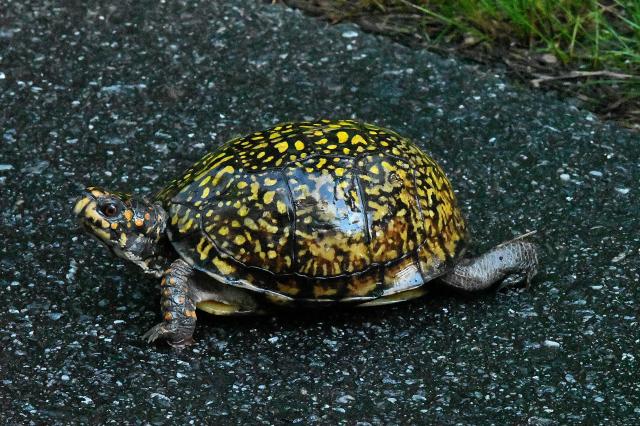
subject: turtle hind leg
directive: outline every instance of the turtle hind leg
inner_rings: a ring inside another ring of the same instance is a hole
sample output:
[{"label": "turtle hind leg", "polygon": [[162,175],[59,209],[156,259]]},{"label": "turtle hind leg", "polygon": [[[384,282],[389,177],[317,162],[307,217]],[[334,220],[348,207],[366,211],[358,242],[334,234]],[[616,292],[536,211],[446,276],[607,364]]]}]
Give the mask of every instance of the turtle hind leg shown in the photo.
[{"label": "turtle hind leg", "polygon": [[527,288],[537,271],[538,262],[537,249],[535,244],[518,237],[518,238],[502,243],[486,253],[476,257],[461,260],[450,272],[440,277],[448,286],[469,292],[480,291],[490,288],[496,283],[502,281],[503,286],[509,286],[525,280]]},{"label": "turtle hind leg", "polygon": [[161,284],[161,304],[163,315],[163,321],[152,328],[142,336],[150,343],[159,338],[165,338],[171,346],[180,348],[194,343],[192,337],[196,322],[196,302],[192,296],[190,278],[194,270],[184,260],[180,259],[173,262],[169,269],[165,272]]}]

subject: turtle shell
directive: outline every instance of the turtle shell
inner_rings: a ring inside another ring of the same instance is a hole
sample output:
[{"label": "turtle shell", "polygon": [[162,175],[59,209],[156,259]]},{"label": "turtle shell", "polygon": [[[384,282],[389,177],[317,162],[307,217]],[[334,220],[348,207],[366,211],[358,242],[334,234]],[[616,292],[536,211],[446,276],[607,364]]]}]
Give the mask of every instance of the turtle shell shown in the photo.
[{"label": "turtle shell", "polygon": [[169,213],[168,235],[179,255],[196,268],[225,283],[269,294],[276,300],[339,301],[366,301],[413,290],[448,270],[463,251],[467,235],[464,222],[449,181],[437,163],[408,140],[389,130],[349,120],[339,121],[322,120],[318,122],[288,123],[232,140],[205,156],[157,195]]}]

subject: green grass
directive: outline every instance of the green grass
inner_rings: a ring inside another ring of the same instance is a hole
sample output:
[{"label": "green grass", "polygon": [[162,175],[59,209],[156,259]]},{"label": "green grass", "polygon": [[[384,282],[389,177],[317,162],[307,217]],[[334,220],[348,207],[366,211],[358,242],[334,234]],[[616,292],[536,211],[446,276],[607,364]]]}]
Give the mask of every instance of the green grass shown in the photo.
[{"label": "green grass", "polygon": [[475,0],[358,0],[363,7],[387,11],[410,10],[422,14],[430,21],[435,21],[441,25],[440,35],[457,33],[492,42],[513,42],[541,52],[551,53],[564,63],[577,60],[588,63],[595,68],[612,64],[621,69],[639,70],[640,66],[640,1],[634,0]]},{"label": "green grass", "polygon": [[[553,85],[550,81],[581,85],[578,92],[585,94],[584,98],[591,100],[602,110],[613,104],[626,105],[623,117],[631,111],[635,125],[640,122],[640,0],[319,0],[319,3],[330,4],[335,20],[359,16],[412,17],[413,28],[404,28],[404,34],[413,32],[435,44],[444,42],[460,46],[483,45],[500,55],[518,50],[540,57],[544,54],[549,69],[537,67],[531,74],[531,79],[547,71],[557,78],[542,83]],[[595,76],[588,72],[599,71]]]}]

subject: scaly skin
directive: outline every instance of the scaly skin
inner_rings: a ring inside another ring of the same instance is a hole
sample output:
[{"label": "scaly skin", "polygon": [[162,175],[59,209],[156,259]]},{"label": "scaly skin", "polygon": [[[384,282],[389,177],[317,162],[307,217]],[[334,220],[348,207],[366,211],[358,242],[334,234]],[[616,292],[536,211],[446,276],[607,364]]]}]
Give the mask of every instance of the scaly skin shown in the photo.
[{"label": "scaly skin", "polygon": [[480,291],[489,288],[494,284],[500,281],[507,285],[524,279],[528,287],[537,270],[538,261],[536,245],[532,243],[518,238],[501,244],[488,252],[474,258],[464,259],[457,264],[451,271],[441,278],[449,286],[469,292]]},{"label": "scaly skin", "polygon": [[143,335],[143,339],[152,342],[159,338],[164,338],[173,347],[181,347],[193,344],[192,337],[196,322],[196,301],[191,291],[190,278],[193,272],[192,268],[181,258],[172,263],[171,267],[166,271],[161,283],[161,306],[164,321],[156,325]]}]

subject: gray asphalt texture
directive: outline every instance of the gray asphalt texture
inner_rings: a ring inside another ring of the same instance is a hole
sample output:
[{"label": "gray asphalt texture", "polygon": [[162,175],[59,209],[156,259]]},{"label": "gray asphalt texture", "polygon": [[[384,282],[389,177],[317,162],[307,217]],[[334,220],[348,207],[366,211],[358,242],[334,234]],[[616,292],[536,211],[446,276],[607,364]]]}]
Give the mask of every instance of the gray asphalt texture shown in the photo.
[{"label": "gray asphalt texture", "polygon": [[[209,421],[220,424],[560,424],[595,423],[636,424],[640,417],[639,222],[640,145],[638,135],[594,118],[571,103],[512,84],[499,72],[401,46],[348,25],[330,26],[284,7],[239,0],[188,2],[53,3],[32,1],[6,2],[0,22],[0,301],[0,419],[9,424],[129,422],[159,424]],[[77,233],[70,214],[71,202],[84,186],[91,184],[143,194],[153,192],[215,146],[232,137],[281,122],[323,117],[360,119],[386,126],[414,139],[447,169],[473,233],[477,253],[527,230],[538,230],[542,268],[532,287],[466,297],[444,292],[405,304],[368,310],[305,312],[290,315],[236,319],[200,315],[194,346],[178,353],[164,345],[148,345],[139,337],[160,319],[158,282],[112,256],[90,239]]]}]

